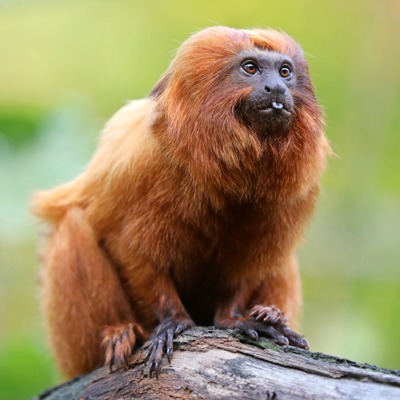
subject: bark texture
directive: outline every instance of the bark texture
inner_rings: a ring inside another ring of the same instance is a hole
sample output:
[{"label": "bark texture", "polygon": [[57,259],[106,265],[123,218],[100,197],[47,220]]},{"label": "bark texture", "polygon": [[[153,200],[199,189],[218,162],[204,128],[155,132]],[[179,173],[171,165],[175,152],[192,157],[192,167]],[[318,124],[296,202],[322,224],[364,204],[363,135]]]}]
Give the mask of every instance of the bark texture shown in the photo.
[{"label": "bark texture", "polygon": [[131,400],[140,399],[157,400],[168,399],[253,400],[340,399],[382,399],[389,400],[400,399],[400,371],[388,370],[339,358],[289,347],[282,348],[263,338],[257,343],[231,331],[224,331],[211,328],[196,327],[185,332],[174,341],[175,351],[170,365],[166,360],[158,380],[150,377],[148,368],[145,364],[145,348],[139,349],[130,360],[130,370],[120,370],[112,373],[106,368],[100,368],[87,375],[79,377],[44,392],[38,396],[35,400],[84,400]]}]

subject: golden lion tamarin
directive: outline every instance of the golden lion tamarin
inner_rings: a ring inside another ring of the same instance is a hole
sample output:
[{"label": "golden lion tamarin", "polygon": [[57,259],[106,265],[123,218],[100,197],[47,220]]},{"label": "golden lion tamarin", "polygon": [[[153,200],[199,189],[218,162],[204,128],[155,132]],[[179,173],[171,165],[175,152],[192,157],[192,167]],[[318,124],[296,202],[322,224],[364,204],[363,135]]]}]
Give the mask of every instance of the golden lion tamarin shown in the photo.
[{"label": "golden lion tamarin", "polygon": [[60,368],[67,378],[87,372],[104,363],[113,366],[125,366],[136,345],[150,338],[148,358],[151,373],[160,373],[162,356],[172,357],[173,337],[194,324],[211,324],[220,328],[235,328],[256,339],[260,335],[271,337],[279,344],[308,348],[308,342],[292,330],[301,300],[299,277],[295,254],[305,226],[314,209],[325,159],[330,149],[324,133],[323,117],[313,91],[305,58],[299,46],[286,34],[272,30],[240,30],[223,27],[212,27],[196,33],[182,44],[170,66],[147,98],[132,102],[118,111],[106,126],[96,153],[85,172],[74,180],[49,191],[36,193],[33,213],[53,226],[44,256],[43,287],[43,302],[51,344]]}]

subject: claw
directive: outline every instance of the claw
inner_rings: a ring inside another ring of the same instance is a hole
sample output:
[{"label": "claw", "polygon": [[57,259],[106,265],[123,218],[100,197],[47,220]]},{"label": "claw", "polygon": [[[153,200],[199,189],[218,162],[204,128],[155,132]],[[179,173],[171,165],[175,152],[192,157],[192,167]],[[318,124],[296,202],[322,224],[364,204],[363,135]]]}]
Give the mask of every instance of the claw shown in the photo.
[{"label": "claw", "polygon": [[170,364],[173,352],[173,339],[179,334],[192,325],[192,321],[175,321],[171,318],[164,321],[156,328],[150,341],[150,345],[146,355],[146,362],[150,363],[150,368],[149,372],[151,377],[155,375],[157,379],[161,370],[163,356],[165,354]]},{"label": "claw", "polygon": [[[150,376],[151,379],[153,376],[154,371],[155,373],[155,368],[154,364],[151,364],[149,372]],[[156,375],[156,376],[158,380],[157,372]]]},{"label": "claw", "polygon": [[177,326],[174,333],[175,335],[179,335],[181,333],[186,329],[187,325],[185,323],[181,322],[177,325]]},{"label": "claw", "polygon": [[266,323],[274,325],[279,322],[284,323],[286,319],[281,311],[274,306],[273,305],[269,306],[263,306],[257,305],[259,306],[254,306],[250,312],[250,316],[252,317],[257,321],[262,321]]},{"label": "claw", "polygon": [[309,350],[309,344],[307,340],[303,338],[299,340],[299,346],[296,347],[300,347],[306,350]]},{"label": "claw", "polygon": [[102,331],[102,344],[105,349],[105,365],[108,365],[110,372],[112,372],[114,367],[117,369],[121,367],[125,369],[129,369],[128,362],[129,356],[131,355],[135,345],[137,337],[143,338],[143,330],[139,325],[133,322],[107,327]]},{"label": "claw", "polygon": [[277,343],[278,344],[282,346],[286,346],[289,345],[289,339],[282,335],[280,335],[275,339]]},{"label": "claw", "polygon": [[257,332],[253,329],[248,329],[244,331],[245,334],[256,341],[260,340],[259,339],[259,336]]}]

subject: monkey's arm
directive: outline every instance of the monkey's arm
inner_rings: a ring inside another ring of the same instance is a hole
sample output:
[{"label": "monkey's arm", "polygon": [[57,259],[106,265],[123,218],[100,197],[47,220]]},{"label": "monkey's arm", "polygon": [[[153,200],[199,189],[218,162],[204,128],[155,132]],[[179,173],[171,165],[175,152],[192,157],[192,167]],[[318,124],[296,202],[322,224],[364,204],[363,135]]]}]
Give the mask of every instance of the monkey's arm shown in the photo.
[{"label": "monkey's arm", "polygon": [[[255,339],[260,335],[270,336],[278,343],[282,345],[289,344],[299,347],[308,348],[308,343],[302,337],[290,329],[287,325],[287,319],[292,327],[295,323],[301,301],[300,279],[296,260],[294,255],[297,245],[301,239],[305,223],[312,212],[315,200],[316,189],[312,188],[307,192],[296,198],[296,200],[270,207],[268,213],[262,213],[241,228],[243,232],[249,229],[256,232],[251,243],[252,248],[256,250],[248,253],[242,260],[238,257],[228,258],[233,272],[230,279],[230,288],[220,297],[215,318],[215,326],[225,328],[236,328]],[[233,243],[238,242],[238,238],[232,237]],[[260,221],[257,225],[257,217]]]},{"label": "monkey's arm", "polygon": [[277,269],[273,268],[265,274],[262,281],[257,284],[254,280],[242,283],[242,287],[235,291],[232,296],[226,296],[219,304],[215,318],[215,327],[236,329],[257,340],[260,335],[270,337],[281,345],[288,345],[308,349],[308,342],[287,325],[287,315],[291,324],[296,317],[300,301],[300,287],[296,261],[292,259]]},{"label": "monkey's arm", "polygon": [[[166,354],[169,362],[173,353],[173,338],[188,328],[194,326],[194,322],[188,314],[179,297],[172,281],[168,274],[161,274],[158,272],[153,275],[153,293],[155,293],[155,312],[158,317],[159,324],[154,331],[150,339],[150,344],[147,353],[147,361],[150,365],[150,377],[154,372],[157,378],[161,368],[162,357]],[[149,267],[145,269],[148,273],[153,269]]]}]

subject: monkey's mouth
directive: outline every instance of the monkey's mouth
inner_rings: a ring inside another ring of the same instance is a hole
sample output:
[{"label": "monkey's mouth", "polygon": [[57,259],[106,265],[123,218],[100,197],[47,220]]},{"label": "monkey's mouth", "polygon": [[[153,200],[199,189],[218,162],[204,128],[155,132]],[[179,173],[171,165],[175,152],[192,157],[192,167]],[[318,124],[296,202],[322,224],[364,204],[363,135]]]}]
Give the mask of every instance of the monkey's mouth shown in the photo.
[{"label": "monkey's mouth", "polygon": [[282,102],[276,101],[272,101],[272,102],[261,104],[256,107],[256,110],[261,113],[265,115],[281,115],[286,117],[290,117],[292,113],[291,112],[289,108]]}]

